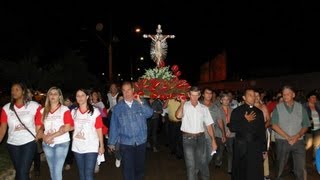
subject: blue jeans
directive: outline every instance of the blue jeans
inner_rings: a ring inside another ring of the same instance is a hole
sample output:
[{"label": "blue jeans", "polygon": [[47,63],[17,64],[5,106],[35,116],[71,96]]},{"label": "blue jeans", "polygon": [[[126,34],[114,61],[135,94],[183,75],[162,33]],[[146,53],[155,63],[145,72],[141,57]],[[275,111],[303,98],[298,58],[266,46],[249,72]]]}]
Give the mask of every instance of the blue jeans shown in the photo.
[{"label": "blue jeans", "polygon": [[36,149],[36,145],[35,141],[33,141],[26,144],[17,146],[15,145],[7,144],[8,152],[9,150],[9,155],[13,163],[14,167],[16,171],[16,180],[29,180],[29,173],[32,163]]},{"label": "blue jeans", "polygon": [[233,146],[235,139],[235,137],[229,137],[231,138],[227,138],[226,146],[227,150],[228,162],[228,173],[231,172],[232,172],[232,168],[233,152]]},{"label": "blue jeans", "polygon": [[215,139],[218,147],[216,151],[218,152],[215,155],[215,165],[217,166],[221,166],[222,164],[223,157],[223,153],[225,148],[225,144],[223,143],[222,142],[222,138],[218,137],[215,138]]},{"label": "blue jeans", "polygon": [[128,145],[120,144],[120,152],[122,159],[122,168],[123,180],[143,180],[144,176],[144,171],[146,152],[146,142],[142,144],[137,146],[133,145]]},{"label": "blue jeans", "polygon": [[72,147],[72,143],[73,131],[69,131],[70,139],[70,144],[67,155],[65,162],[66,166],[68,163],[68,165],[72,165],[74,157],[73,156]]},{"label": "blue jeans", "polygon": [[169,146],[172,154],[174,154],[179,158],[183,157],[183,153],[182,138],[182,133],[180,129],[181,125],[181,122],[177,122],[169,121],[168,127],[169,129],[168,136],[169,134]]},{"label": "blue jeans", "polygon": [[69,141],[64,143],[58,144],[56,144],[52,147],[44,143],[43,144],[43,150],[46,156],[50,172],[51,179],[54,180],[62,180],[62,175],[63,167],[68,151],[70,143]]},{"label": "blue jeans", "polygon": [[97,161],[98,153],[84,153],[82,154],[74,152],[74,157],[77,163],[79,174],[79,179],[82,180],[93,180],[94,178],[94,172],[95,166]]},{"label": "blue jeans", "polygon": [[184,134],[183,135],[183,147],[186,166],[188,180],[197,180],[197,172],[201,172],[200,173],[202,180],[209,180],[210,175],[209,173],[209,169],[207,161],[206,148],[206,141],[204,133],[201,135],[195,136],[191,136]]},{"label": "blue jeans", "polygon": [[206,156],[207,164],[209,165],[213,157],[212,155],[211,157],[212,147],[211,143],[212,145],[211,141],[212,143],[212,141],[210,137],[211,136],[205,138],[206,142],[206,154],[205,152]]},{"label": "blue jeans", "polygon": [[155,118],[157,119],[148,119],[147,124],[148,138],[148,142],[151,144],[152,141],[152,147],[154,147],[158,148],[157,135],[158,137],[157,133],[159,122],[159,118]]}]

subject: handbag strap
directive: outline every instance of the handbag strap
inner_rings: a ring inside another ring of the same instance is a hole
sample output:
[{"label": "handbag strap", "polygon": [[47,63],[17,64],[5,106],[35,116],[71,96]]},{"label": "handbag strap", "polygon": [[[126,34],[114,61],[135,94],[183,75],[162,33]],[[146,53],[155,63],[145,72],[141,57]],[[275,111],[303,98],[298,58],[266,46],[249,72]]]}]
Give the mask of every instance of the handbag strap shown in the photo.
[{"label": "handbag strap", "polygon": [[14,107],[13,106],[13,111],[17,117],[19,121],[30,134],[36,139],[36,136],[28,129],[30,128],[27,128],[25,124],[22,122],[17,113]]}]

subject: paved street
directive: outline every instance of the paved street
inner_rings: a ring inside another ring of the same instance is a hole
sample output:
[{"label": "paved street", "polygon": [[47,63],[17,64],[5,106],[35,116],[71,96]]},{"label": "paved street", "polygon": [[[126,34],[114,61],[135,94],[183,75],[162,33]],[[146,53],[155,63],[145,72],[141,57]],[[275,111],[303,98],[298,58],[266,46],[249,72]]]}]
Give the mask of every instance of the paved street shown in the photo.
[{"label": "paved street", "polygon": [[[169,150],[166,146],[162,145],[159,152],[155,153],[150,150],[147,151],[146,173],[145,180],[182,180],[186,179],[186,171],[184,161],[183,159],[179,160],[174,156],[170,155]],[[115,159],[112,157],[107,157],[106,162],[102,163],[100,168],[100,172],[96,174],[96,180],[104,180],[108,179],[115,180],[121,180],[121,169],[115,167]],[[210,165],[211,179],[227,180],[232,178],[227,173],[226,166],[225,162],[221,168],[216,169],[213,164]],[[308,152],[308,163],[307,168],[308,176],[308,180],[319,180],[320,176],[316,172],[312,164],[309,156],[311,152]],[[72,170],[64,171],[63,174],[64,179],[73,180],[78,180],[78,173],[75,161],[71,169]],[[34,179],[49,180],[49,174],[48,167],[46,162],[42,162],[41,170],[41,174],[40,178],[31,177]],[[285,171],[285,179],[287,180],[294,179],[292,175],[289,171]]]}]

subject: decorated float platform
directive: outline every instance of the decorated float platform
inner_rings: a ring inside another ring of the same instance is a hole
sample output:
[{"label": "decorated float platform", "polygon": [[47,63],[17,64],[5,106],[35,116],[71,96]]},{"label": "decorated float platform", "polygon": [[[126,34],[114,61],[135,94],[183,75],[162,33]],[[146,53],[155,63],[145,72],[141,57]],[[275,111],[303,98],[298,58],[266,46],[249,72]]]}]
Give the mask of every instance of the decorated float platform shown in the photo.
[{"label": "decorated float platform", "polygon": [[161,25],[158,25],[156,32],[158,33],[154,35],[146,34],[143,35],[144,38],[150,38],[152,41],[150,50],[150,54],[152,59],[156,64],[156,68],[147,69],[143,75],[134,83],[135,89],[135,93],[146,98],[160,99],[162,100],[180,98],[186,98],[190,87],[189,83],[186,80],[178,78],[182,75],[178,65],[165,65],[165,59],[167,55],[167,44],[166,39],[170,38],[172,39],[176,37],[173,35],[163,35],[162,32]]}]

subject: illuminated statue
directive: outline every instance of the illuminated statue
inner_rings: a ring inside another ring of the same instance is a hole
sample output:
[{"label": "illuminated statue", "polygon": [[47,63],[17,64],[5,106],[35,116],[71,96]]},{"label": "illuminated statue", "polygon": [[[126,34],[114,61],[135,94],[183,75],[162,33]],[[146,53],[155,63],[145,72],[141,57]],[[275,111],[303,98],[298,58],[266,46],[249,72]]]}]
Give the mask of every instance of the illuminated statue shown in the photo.
[{"label": "illuminated statue", "polygon": [[156,29],[157,34],[154,35],[146,34],[143,35],[144,38],[151,38],[152,40],[150,53],[153,60],[157,65],[157,67],[160,67],[164,65],[164,61],[166,57],[167,53],[167,44],[166,39],[169,38],[175,38],[175,36],[173,35],[162,35],[162,32],[161,25],[158,25],[157,31]]}]

